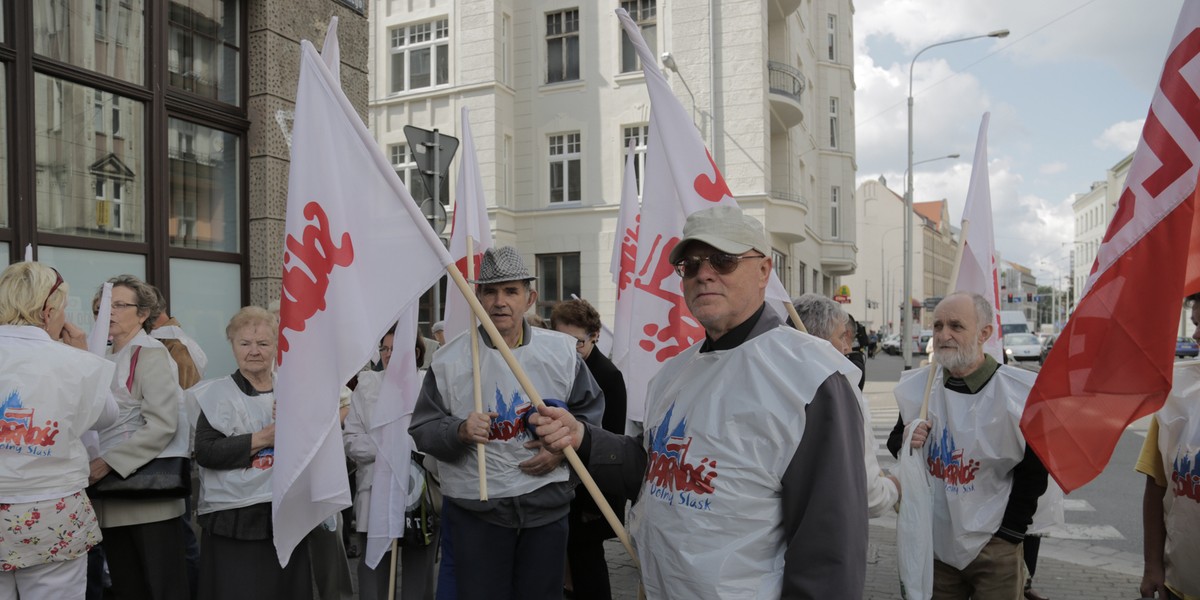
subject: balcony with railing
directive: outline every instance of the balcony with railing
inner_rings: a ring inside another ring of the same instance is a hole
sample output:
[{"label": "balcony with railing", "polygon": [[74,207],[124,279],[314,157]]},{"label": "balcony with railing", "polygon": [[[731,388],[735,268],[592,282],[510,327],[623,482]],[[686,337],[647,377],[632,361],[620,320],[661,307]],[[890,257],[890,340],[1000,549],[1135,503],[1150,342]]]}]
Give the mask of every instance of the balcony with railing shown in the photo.
[{"label": "balcony with railing", "polygon": [[765,224],[768,233],[777,236],[790,243],[798,243],[804,241],[808,208],[807,200],[800,194],[788,191],[779,191],[773,190],[767,195],[777,202],[768,202]]},{"label": "balcony with railing", "polygon": [[772,113],[784,128],[791,128],[801,123],[803,119],[801,100],[805,87],[805,78],[799,69],[781,62],[767,61],[770,102]]}]

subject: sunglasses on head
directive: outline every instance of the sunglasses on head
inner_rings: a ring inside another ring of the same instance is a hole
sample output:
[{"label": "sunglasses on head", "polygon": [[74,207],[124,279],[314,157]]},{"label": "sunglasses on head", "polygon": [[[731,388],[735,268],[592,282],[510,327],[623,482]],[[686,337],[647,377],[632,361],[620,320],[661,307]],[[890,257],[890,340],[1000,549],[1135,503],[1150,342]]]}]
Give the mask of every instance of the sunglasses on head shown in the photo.
[{"label": "sunglasses on head", "polygon": [[43,304],[43,312],[48,306],[49,300],[53,295],[61,286],[64,282],[64,280],[59,272],[51,266],[56,276],[56,280],[46,297]]},{"label": "sunglasses on head", "polygon": [[721,275],[726,275],[736,270],[741,260],[767,258],[763,255],[739,256],[726,253],[714,253],[706,257],[695,256],[682,258],[673,263],[676,273],[683,278],[689,278],[694,277],[698,274],[700,267],[704,262],[708,262],[715,272]]}]

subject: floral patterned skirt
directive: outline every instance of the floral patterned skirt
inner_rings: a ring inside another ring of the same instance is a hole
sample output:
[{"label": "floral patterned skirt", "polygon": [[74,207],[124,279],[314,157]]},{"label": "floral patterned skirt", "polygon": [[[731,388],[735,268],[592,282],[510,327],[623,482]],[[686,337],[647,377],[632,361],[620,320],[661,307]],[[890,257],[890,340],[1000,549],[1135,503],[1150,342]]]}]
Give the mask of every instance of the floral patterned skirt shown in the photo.
[{"label": "floral patterned skirt", "polygon": [[0,504],[0,570],[5,572],[43,564],[66,561],[82,557],[101,540],[100,529],[91,503],[84,491],[63,498],[26,503]]}]

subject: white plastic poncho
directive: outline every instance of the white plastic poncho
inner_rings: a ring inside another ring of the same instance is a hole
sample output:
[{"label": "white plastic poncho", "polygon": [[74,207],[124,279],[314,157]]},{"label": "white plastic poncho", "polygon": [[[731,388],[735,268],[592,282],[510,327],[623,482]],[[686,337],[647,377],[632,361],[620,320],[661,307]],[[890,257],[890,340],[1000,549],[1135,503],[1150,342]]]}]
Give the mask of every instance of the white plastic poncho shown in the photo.
[{"label": "white plastic poncho", "polygon": [[927,421],[915,419],[905,427],[903,442],[900,450],[898,475],[901,485],[902,495],[897,523],[897,546],[905,550],[897,554],[902,596],[905,600],[929,600],[932,596],[934,551],[933,546],[932,501],[932,484],[927,465],[928,444],[919,449],[911,449],[911,442],[916,426]]},{"label": "white plastic poncho", "polygon": [[[943,382],[944,370],[938,369],[929,400],[930,437],[927,442],[929,472],[936,481],[933,486],[933,530],[935,558],[957,569],[966,568],[999,528],[1012,488],[1012,469],[1023,459],[1025,443],[1019,425],[1025,402],[1036,376],[1033,372],[1001,365],[982,390],[975,394],[963,394],[946,389]],[[928,366],[905,373],[894,392],[904,421],[916,420],[922,403],[928,370]]]},{"label": "white plastic poncho", "polygon": [[[498,351],[484,347],[482,340],[479,357],[484,412],[493,411],[500,415],[492,421],[492,429],[485,455],[489,498],[518,497],[551,483],[567,481],[570,473],[565,462],[548,475],[534,476],[523,473],[517,465],[536,455],[537,450],[523,447],[533,437],[525,430],[522,415],[533,408],[523,389]],[[568,400],[576,375],[577,358],[572,337],[538,328],[530,328],[531,340],[512,351],[543,399]],[[451,414],[463,418],[474,410],[472,367],[469,335],[460,335],[438,351],[431,367],[435,372],[438,391]],[[479,490],[476,452],[471,451],[458,461],[440,464],[441,488],[444,495],[453,498],[478,498]]]},{"label": "white plastic poncho", "polygon": [[1164,553],[1165,579],[1176,591],[1191,596],[1200,596],[1200,542],[1196,542],[1200,535],[1200,363],[1191,362],[1176,366],[1172,391],[1163,407],[1156,416],[1159,426],[1159,447],[1168,481],[1163,503],[1166,534]]},{"label": "white plastic poncho", "polygon": [[[273,422],[274,396],[272,392],[251,396],[244,394],[229,375],[218,379],[203,381],[190,388],[187,393],[194,402],[189,421],[194,429],[201,411],[213,428],[228,437],[258,432]],[[272,501],[271,476],[274,459],[274,448],[266,448],[255,454],[249,467],[236,469],[199,469],[201,487],[197,513],[202,514],[250,506]]]},{"label": "white plastic poncho", "polygon": [[657,599],[780,598],[786,544],[782,538],[780,497],[783,476],[805,432],[805,408],[820,385],[835,371],[857,376],[858,370],[823,340],[785,328],[778,328],[753,338],[733,350],[699,353],[699,343],[667,363],[651,383],[647,395],[645,442],[648,456],[646,479],[630,517],[630,529],[641,563],[643,581],[648,597]]}]

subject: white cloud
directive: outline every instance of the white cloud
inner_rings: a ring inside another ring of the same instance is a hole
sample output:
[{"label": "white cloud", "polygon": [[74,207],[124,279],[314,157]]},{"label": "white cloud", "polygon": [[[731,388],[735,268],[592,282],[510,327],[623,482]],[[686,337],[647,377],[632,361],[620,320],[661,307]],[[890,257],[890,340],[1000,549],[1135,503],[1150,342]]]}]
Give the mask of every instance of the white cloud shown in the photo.
[{"label": "white cloud", "polygon": [[1092,142],[1096,147],[1102,149],[1116,149],[1126,153],[1133,152],[1136,148],[1145,120],[1140,119],[1133,121],[1124,121],[1116,123],[1110,126],[1098,137]]},{"label": "white cloud", "polygon": [[[914,71],[914,161],[955,153],[967,158],[973,154],[979,121],[982,114],[992,108],[992,102],[976,77],[969,74],[958,75],[943,61],[918,62]],[[908,80],[907,65],[886,69],[874,64],[865,53],[856,58],[856,114],[862,119],[856,122],[857,158],[862,165],[893,164],[907,164],[907,114],[906,103]],[[1011,112],[1002,107],[993,114],[992,127],[994,131],[998,119],[1007,120]],[[921,94],[921,90],[941,80],[936,92]]]},{"label": "white cloud", "polygon": [[1056,161],[1054,162],[1044,164],[1039,167],[1039,173],[1043,175],[1052,175],[1061,173],[1066,171],[1068,167],[1066,163],[1061,161]]},{"label": "white cloud", "polygon": [[1160,72],[1146,69],[1145,64],[1162,64],[1170,38],[1161,36],[1162,29],[1171,30],[1183,0],[1156,2],[1151,8],[1135,0],[1097,0],[1080,5],[1030,0],[1010,0],[1003,2],[984,0],[860,0],[856,5],[856,37],[862,45],[873,35],[890,37],[902,46],[908,54],[939,41],[975,35],[1002,28],[1011,29],[1010,37],[998,40],[981,40],[974,43],[991,45],[990,51],[1001,48],[1015,60],[1033,63],[1066,63],[1079,60],[1112,65],[1132,83],[1145,90],[1151,90]]},{"label": "white cloud", "polygon": [[[1004,157],[990,160],[989,171],[993,224],[996,248],[1003,258],[1035,269],[1045,261],[1053,261],[1061,258],[1065,242],[1070,242],[1074,224],[1069,197],[1058,203],[1020,190],[1027,184],[1019,173],[1014,171],[1010,160]],[[926,172],[919,171],[913,181],[917,202],[948,199],[951,223],[957,227],[961,220],[972,170],[970,162],[962,162]],[[899,191],[903,186],[897,175],[887,175],[889,182],[897,182],[890,187]]]}]

